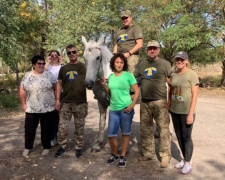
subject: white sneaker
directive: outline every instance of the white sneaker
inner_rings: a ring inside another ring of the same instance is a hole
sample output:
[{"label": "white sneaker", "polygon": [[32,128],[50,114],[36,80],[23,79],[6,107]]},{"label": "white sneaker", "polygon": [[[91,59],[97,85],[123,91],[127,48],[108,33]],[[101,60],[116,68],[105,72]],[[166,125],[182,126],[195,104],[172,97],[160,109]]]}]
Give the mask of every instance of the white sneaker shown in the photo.
[{"label": "white sneaker", "polygon": [[44,156],[48,154],[49,154],[49,149],[44,149],[42,153],[42,156]]},{"label": "white sneaker", "polygon": [[55,145],[55,141],[53,140],[51,140],[50,143],[52,147]]},{"label": "white sneaker", "polygon": [[22,152],[22,156],[26,157],[27,156],[29,155],[30,151],[30,149],[24,149],[23,154]]},{"label": "white sneaker", "polygon": [[190,173],[192,170],[192,164],[185,163],[184,167],[181,169],[180,173],[185,175]]},{"label": "white sneaker", "polygon": [[180,162],[175,165],[175,168],[179,169],[183,168],[184,164],[184,160],[182,159]]}]

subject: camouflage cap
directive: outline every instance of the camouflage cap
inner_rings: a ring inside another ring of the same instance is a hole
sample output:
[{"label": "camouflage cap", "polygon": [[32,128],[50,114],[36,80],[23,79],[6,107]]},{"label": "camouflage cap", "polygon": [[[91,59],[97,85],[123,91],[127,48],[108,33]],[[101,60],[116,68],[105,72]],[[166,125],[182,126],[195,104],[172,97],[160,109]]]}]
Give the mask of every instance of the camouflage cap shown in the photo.
[{"label": "camouflage cap", "polygon": [[182,51],[181,51],[179,52],[178,52],[174,58],[175,60],[177,58],[188,59],[188,54],[186,52]]},{"label": "camouflage cap", "polygon": [[127,17],[131,16],[131,11],[129,10],[125,10],[127,11],[122,11],[120,15],[122,17]]},{"label": "camouflage cap", "polygon": [[158,41],[154,40],[152,40],[148,42],[147,47],[147,48],[150,47],[156,47],[160,48],[160,43],[159,45]]}]

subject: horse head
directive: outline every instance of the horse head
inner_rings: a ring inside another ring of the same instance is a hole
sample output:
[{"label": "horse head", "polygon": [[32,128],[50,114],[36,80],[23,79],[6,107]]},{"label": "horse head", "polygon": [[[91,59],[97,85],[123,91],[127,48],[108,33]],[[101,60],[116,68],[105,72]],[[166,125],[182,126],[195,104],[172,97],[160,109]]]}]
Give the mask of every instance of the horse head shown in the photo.
[{"label": "horse head", "polygon": [[86,72],[86,78],[85,80],[86,86],[88,89],[92,89],[94,84],[96,80],[101,78],[103,77],[107,79],[111,71],[109,67],[109,63],[112,56],[111,52],[108,50],[106,46],[104,46],[104,36],[99,39],[98,42],[91,40],[88,43],[84,36],[82,36],[82,42],[85,46],[85,50],[83,56],[84,58],[87,71]]}]

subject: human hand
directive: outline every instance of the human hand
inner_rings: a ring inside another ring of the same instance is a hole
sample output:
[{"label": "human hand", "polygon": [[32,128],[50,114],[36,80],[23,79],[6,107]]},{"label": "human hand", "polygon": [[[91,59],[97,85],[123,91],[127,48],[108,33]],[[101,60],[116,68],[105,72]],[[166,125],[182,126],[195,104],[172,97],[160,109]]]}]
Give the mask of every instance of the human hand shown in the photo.
[{"label": "human hand", "polygon": [[124,109],[123,110],[124,113],[130,113],[133,109],[134,108],[130,105],[128,106]]},{"label": "human hand", "polygon": [[193,123],[194,119],[193,118],[193,114],[188,114],[186,123],[187,125],[191,125]]},{"label": "human hand", "polygon": [[60,102],[58,101],[56,101],[55,106],[56,110],[59,111],[60,111]]},{"label": "human hand", "polygon": [[100,80],[100,81],[102,85],[106,85],[107,81],[103,76]]},{"label": "human hand", "polygon": [[124,56],[128,59],[130,56],[129,52],[125,53],[124,52]]}]

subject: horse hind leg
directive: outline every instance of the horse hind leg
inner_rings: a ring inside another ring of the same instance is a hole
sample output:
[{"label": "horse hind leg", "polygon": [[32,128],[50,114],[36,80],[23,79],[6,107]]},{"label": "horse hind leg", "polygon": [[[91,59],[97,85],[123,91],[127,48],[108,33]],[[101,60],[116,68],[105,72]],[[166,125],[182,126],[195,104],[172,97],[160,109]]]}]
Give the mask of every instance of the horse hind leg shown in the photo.
[{"label": "horse hind leg", "polygon": [[106,121],[106,116],[107,106],[102,105],[99,101],[98,103],[100,115],[99,126],[99,132],[97,138],[94,143],[93,147],[92,148],[92,152],[97,152],[101,151],[101,147],[99,147],[103,144],[104,138],[104,133]]}]

